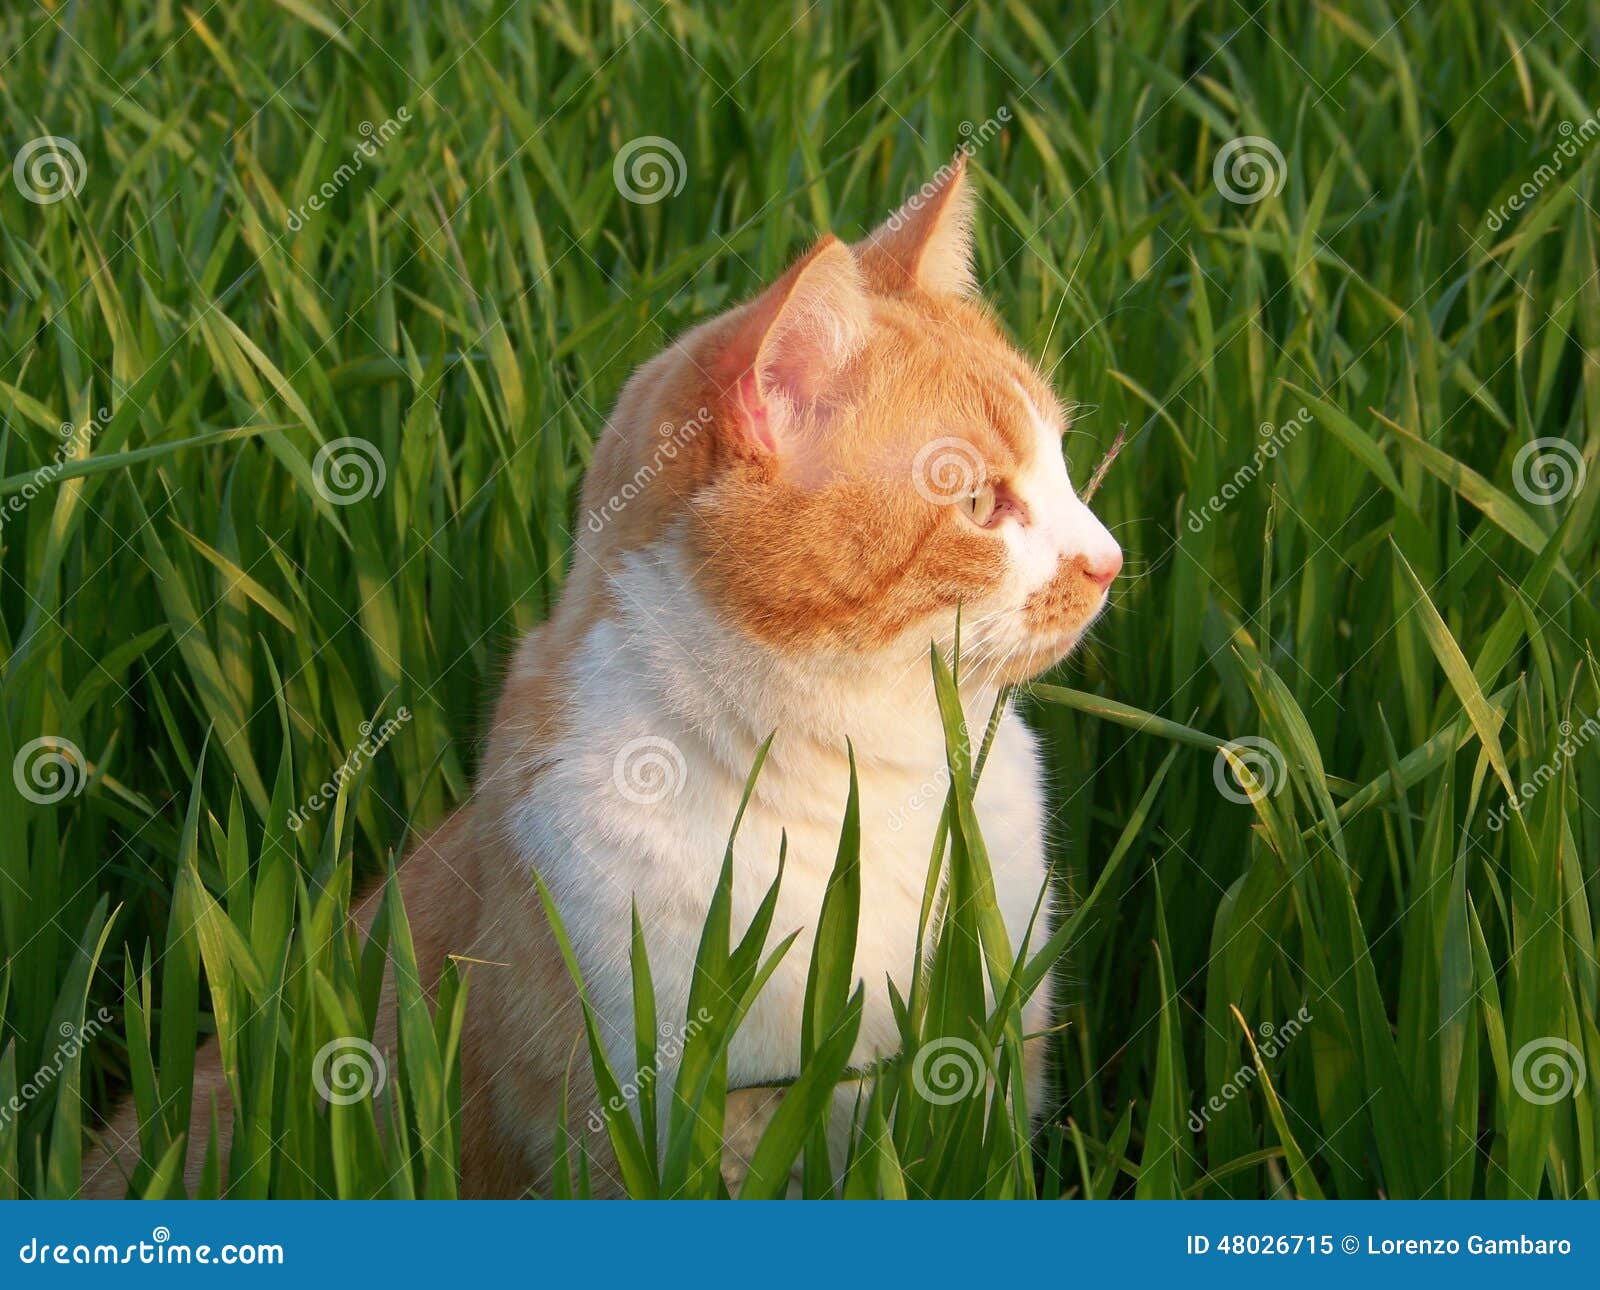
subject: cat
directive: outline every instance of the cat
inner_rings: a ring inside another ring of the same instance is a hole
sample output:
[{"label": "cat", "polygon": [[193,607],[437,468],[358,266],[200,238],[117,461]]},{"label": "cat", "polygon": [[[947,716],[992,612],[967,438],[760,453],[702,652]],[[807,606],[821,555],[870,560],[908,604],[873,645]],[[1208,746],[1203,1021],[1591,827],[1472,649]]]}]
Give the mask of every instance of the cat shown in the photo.
[{"label": "cat", "polygon": [[[1123,554],[1071,486],[1061,447],[1065,417],[1049,386],[974,298],[971,181],[960,156],[873,233],[853,247],[826,235],[761,294],[688,332],[629,378],[600,439],[584,487],[570,575],[551,617],[522,642],[511,662],[472,799],[405,858],[399,873],[425,982],[455,953],[472,965],[462,1052],[462,1194],[511,1197],[545,1185],[562,1087],[570,1079],[568,1123],[595,1119],[576,997],[529,873],[540,873],[563,919],[615,1069],[633,1073],[629,909],[638,903],[661,1019],[685,1019],[695,948],[746,777],[763,738],[777,732],[733,851],[735,937],[773,879],[782,835],[788,855],[770,940],[814,924],[833,863],[848,784],[847,736],[858,764],[862,842],[860,920],[854,974],[867,988],[854,1062],[893,1054],[899,1043],[885,978],[904,986],[912,966],[926,868],[940,811],[945,748],[927,659],[931,640],[948,649],[960,611],[962,704],[980,731],[1002,686],[1034,676],[1066,655],[1105,605]],[[1047,887],[1044,796],[1036,739],[1010,710],[1000,722],[976,797],[1007,933],[1020,946]],[[796,1074],[810,939],[802,934],[765,986],[729,1051],[728,1153],[735,1171],[775,1104],[764,1085]],[[213,1052],[200,1054],[188,1178],[194,1182],[213,1094],[228,1131],[227,1089]],[[85,1190],[119,1195],[128,1148],[90,1159]],[[1047,1030],[1051,1003],[1044,988],[1025,1004],[1024,1031]],[[1040,1106],[1042,1063],[1028,1045],[1028,1103]],[[620,1191],[594,1133],[599,1189]],[[113,1143],[135,1136],[127,1107],[104,1135]],[[671,1088],[671,1044],[656,1082]],[[376,896],[353,914],[369,923]]]}]

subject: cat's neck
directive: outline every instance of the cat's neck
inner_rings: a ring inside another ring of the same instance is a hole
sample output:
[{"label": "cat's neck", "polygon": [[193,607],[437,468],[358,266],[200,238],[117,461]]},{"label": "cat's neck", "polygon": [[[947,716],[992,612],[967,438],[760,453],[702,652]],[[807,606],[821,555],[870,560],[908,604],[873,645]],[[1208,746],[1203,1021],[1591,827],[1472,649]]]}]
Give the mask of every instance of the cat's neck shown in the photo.
[{"label": "cat's neck", "polygon": [[[695,741],[734,775],[744,775],[763,739],[777,731],[768,769],[778,775],[817,756],[843,756],[847,737],[863,770],[922,773],[945,762],[945,745],[927,657],[905,659],[856,655],[790,655],[762,645],[722,620],[698,591],[680,543],[668,539],[628,557],[609,583],[609,621],[588,640],[581,684],[598,690],[625,687],[635,702],[649,705],[673,735]],[[962,695],[975,744],[993,707],[997,690],[972,685]]]}]

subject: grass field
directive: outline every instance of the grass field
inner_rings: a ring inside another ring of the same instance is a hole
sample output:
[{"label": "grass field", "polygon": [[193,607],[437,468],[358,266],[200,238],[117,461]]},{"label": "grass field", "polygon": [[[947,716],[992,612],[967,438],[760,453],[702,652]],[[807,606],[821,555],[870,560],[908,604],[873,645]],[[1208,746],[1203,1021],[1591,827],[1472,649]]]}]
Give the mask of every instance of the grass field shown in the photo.
[{"label": "grass field", "polygon": [[[466,794],[502,661],[560,589],[578,481],[619,383],[671,336],[761,285],[824,228],[857,237],[966,143],[980,193],[979,278],[1009,330],[1079,408],[1066,453],[1081,483],[1123,426],[1128,440],[1094,499],[1130,561],[1095,639],[1023,700],[1051,751],[1053,841],[1076,912],[1062,947],[1052,1113],[1029,1156],[1023,1129],[981,1096],[929,1113],[886,1078],[852,1195],[1599,1197],[1600,682],[1596,673],[1600,410],[1599,102],[1600,5],[1273,3],[715,4],[204,0],[85,5],[28,0],[0,16],[0,496],[0,1011],[0,1196],[73,1195],[95,1117],[127,1090],[150,1110],[137,1193],[174,1195],[196,1039],[221,1031],[240,1101],[230,1195],[453,1195],[459,982],[408,1005],[383,1107],[328,1094],[328,1043],[372,1033],[379,956],[339,929],[348,897]],[[972,946],[940,960],[950,1009],[976,979]],[[982,931],[981,848],[954,811],[955,829]],[[987,1030],[1005,1087],[1016,1029],[1002,1016]],[[682,1193],[714,1194],[715,1178],[678,1162]],[[818,985],[841,1014],[846,980]]]}]

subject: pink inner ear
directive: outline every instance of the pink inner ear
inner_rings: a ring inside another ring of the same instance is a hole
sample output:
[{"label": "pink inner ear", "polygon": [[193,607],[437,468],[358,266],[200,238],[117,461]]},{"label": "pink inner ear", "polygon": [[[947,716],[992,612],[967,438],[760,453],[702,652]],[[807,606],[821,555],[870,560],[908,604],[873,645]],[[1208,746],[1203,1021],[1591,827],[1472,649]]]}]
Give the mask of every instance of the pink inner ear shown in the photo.
[{"label": "pink inner ear", "polygon": [[735,398],[749,434],[761,447],[770,452],[776,452],[776,442],[770,427],[767,404],[761,393],[759,376],[753,367],[739,379],[735,391]]}]

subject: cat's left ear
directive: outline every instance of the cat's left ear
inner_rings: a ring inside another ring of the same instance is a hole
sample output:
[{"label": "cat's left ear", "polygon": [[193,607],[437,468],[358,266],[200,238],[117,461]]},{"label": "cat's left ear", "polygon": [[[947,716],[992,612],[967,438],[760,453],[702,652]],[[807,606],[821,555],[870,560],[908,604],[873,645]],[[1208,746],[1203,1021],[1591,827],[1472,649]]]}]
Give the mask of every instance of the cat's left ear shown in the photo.
[{"label": "cat's left ear", "polygon": [[976,288],[973,266],[973,189],[966,173],[965,155],[960,153],[855,249],[865,277],[876,290],[895,293],[917,287],[934,294],[971,295]]},{"label": "cat's left ear", "polygon": [[870,308],[859,268],[849,248],[833,235],[826,235],[765,292],[733,315],[728,333],[724,336],[716,376],[725,396],[729,422],[735,429],[734,448],[740,455],[760,457],[772,455],[801,428],[826,422],[840,372],[864,343]]}]

